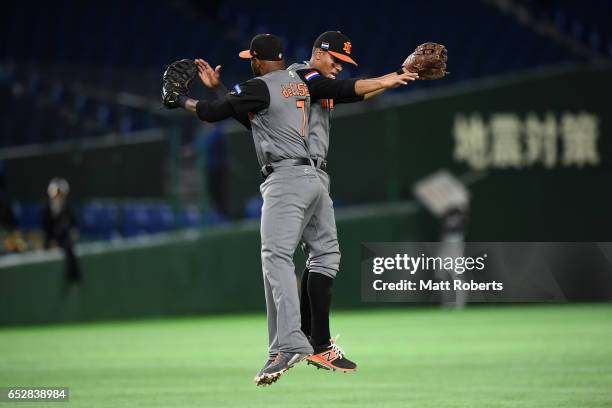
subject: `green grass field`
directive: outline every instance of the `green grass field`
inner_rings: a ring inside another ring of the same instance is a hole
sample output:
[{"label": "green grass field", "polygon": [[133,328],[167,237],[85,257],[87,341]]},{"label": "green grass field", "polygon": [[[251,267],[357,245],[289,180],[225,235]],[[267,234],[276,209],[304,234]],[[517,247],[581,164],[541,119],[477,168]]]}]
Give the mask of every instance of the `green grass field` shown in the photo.
[{"label": "green grass field", "polygon": [[[531,306],[475,307],[460,311],[447,311],[434,308],[413,308],[360,312],[337,312],[332,315],[332,333],[342,333],[340,343],[359,366],[359,372],[350,374],[327,372],[302,363],[289,371],[273,387],[257,388],[251,379],[266,359],[265,316],[259,315],[157,320],[0,329],[0,386],[68,386],[72,395],[68,406],[93,407],[384,407],[612,407],[612,305],[567,305],[563,306]],[[50,406],[46,404],[21,403],[14,406]],[[0,402],[0,408],[12,404]]]}]

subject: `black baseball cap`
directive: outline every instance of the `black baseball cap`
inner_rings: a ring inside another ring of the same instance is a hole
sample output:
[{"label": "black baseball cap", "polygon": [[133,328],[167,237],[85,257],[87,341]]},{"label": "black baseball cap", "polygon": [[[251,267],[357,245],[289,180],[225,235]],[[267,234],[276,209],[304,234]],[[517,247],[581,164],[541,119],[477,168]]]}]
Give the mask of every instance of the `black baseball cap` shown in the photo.
[{"label": "black baseball cap", "polygon": [[339,31],[328,31],[320,35],[316,40],[314,44],[314,48],[319,48],[328,52],[336,58],[342,61],[350,63],[357,66],[357,63],[351,58],[352,46],[350,39],[345,35]]},{"label": "black baseball cap", "polygon": [[283,59],[283,44],[281,38],[271,34],[258,34],[251,40],[250,49],[239,52],[239,57],[246,59],[256,58],[261,60],[274,61],[279,61]]}]

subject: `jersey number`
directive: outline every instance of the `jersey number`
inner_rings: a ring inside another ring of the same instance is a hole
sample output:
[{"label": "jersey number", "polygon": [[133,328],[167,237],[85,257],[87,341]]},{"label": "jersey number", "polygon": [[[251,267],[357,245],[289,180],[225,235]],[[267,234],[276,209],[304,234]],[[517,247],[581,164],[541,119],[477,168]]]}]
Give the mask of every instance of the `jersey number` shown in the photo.
[{"label": "jersey number", "polygon": [[297,109],[301,109],[302,111],[302,120],[301,135],[304,139],[305,137],[305,131],[307,123],[307,117],[305,109],[305,101],[303,100],[298,100],[297,102],[296,100],[296,105]]}]

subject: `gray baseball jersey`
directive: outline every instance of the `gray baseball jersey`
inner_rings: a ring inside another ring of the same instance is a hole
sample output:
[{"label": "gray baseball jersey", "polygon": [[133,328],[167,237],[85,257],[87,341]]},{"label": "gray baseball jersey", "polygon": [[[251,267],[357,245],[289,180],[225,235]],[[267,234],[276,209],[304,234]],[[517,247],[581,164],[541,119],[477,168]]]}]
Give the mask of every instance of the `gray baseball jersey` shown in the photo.
[{"label": "gray baseball jersey", "polygon": [[264,82],[268,88],[270,99],[268,108],[254,114],[251,118],[251,126],[256,152],[260,166],[281,160],[293,158],[308,158],[309,154],[305,142],[308,130],[308,123],[307,118],[310,112],[310,98],[307,86],[297,75],[290,76],[289,71],[277,70],[257,78]]}]

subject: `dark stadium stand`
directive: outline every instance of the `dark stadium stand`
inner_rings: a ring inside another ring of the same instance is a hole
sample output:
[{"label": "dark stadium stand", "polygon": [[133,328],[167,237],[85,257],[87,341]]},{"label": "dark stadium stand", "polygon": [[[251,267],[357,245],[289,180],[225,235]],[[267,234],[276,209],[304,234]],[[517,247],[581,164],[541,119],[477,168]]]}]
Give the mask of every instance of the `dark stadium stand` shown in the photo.
[{"label": "dark stadium stand", "polygon": [[[437,3],[412,3],[406,12],[388,16],[378,15],[364,2],[352,2],[349,18],[344,4],[327,3],[324,12],[314,8],[303,10],[300,18],[287,22],[282,9],[244,1],[225,3],[203,11],[187,2],[169,3],[161,1],[141,2],[110,1],[93,7],[84,3],[65,0],[34,8],[16,7],[8,24],[2,28],[4,37],[13,39],[5,44],[0,54],[2,65],[0,79],[3,104],[1,147],[93,136],[111,132],[124,133],[159,125],[162,120],[148,109],[127,107],[121,101],[94,94],[109,90],[128,92],[155,100],[159,91],[158,76],[164,64],[185,57],[202,56],[223,65],[224,79],[229,85],[250,77],[249,66],[236,59],[236,53],[247,46],[252,35],[258,32],[273,32],[285,38],[287,61],[308,59],[312,41],[321,32],[338,28],[351,37],[359,67],[346,69],[344,76],[370,76],[382,74],[397,67],[410,51],[406,45],[434,41],[446,44],[449,50],[451,75],[443,82],[419,83],[409,89],[436,87],[469,79],[573,60],[571,53],[500,12],[495,8],[477,1],[447,3],[442,14]],[[24,31],[18,21],[30,21],[38,30]],[[406,19],[411,15],[436,15],[435,19]],[[80,83],[92,88],[90,93],[75,88]],[[344,15],[339,25],[337,15]]]}]

